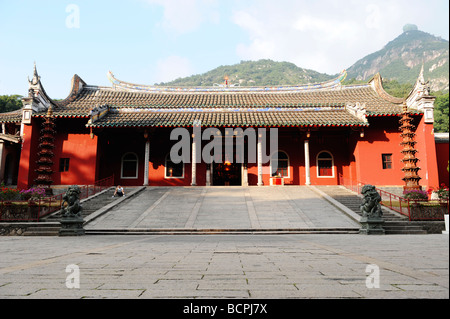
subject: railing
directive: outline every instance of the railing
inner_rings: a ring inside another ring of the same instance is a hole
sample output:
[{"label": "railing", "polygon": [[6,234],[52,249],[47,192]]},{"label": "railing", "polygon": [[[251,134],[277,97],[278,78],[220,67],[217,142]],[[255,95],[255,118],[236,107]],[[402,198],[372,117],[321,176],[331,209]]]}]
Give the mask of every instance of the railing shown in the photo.
[{"label": "railing", "polygon": [[379,193],[381,197],[381,205],[382,205],[407,217],[411,220],[410,215],[410,200],[406,199],[402,197],[377,188],[377,190]]},{"label": "railing", "polygon": [[[444,214],[449,214],[449,199],[443,200],[429,201],[411,200],[388,192],[378,188],[376,188],[381,197],[381,205],[382,205],[406,217],[411,221],[426,220],[444,220]],[[344,178],[342,175],[339,175],[339,184],[361,195],[361,188],[368,183],[364,183]]]},{"label": "railing", "polygon": [[425,220],[434,221],[432,220],[440,221],[444,221],[444,214],[449,214],[449,199],[444,200],[439,200],[424,201],[412,200],[409,201],[409,216],[410,220]]},{"label": "railing", "polygon": [[[0,200],[0,221],[37,221],[46,216],[60,210],[63,203],[63,198],[64,194],[59,194],[49,197],[44,197],[37,200]],[[88,185],[80,186],[81,193],[80,194],[80,199],[85,199],[101,191],[114,185],[114,176],[113,176],[97,181],[92,185]]]}]

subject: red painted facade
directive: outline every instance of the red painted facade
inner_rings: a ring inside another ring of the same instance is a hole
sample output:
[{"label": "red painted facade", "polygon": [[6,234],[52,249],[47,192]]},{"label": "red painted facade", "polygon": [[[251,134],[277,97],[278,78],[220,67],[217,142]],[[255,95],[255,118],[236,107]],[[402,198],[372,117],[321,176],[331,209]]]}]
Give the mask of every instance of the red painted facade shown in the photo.
[{"label": "red painted facade", "polygon": [[[114,183],[126,186],[139,185],[162,186],[190,186],[193,180],[193,166],[189,163],[184,163],[181,176],[173,177],[167,176],[167,158],[172,147],[177,141],[170,140],[170,133],[177,126],[167,127],[130,125],[99,127],[86,125],[94,120],[90,114],[58,113],[64,105],[69,105],[84,97],[83,88],[86,84],[78,77],[74,77],[72,92],[67,99],[55,105],[55,128],[56,132],[53,181],[55,185],[85,185],[114,175]],[[305,157],[305,141],[308,140],[310,185],[337,185],[349,180],[383,186],[403,186],[401,134],[399,127],[400,112],[383,112],[364,115],[364,124],[278,126],[278,149],[271,152],[283,152],[285,167],[284,185],[307,185],[307,167]],[[425,121],[422,112],[417,112],[413,116],[415,125],[421,182],[422,188],[438,187],[440,183],[448,183],[448,144],[435,144],[433,129],[433,124]],[[39,141],[42,115],[31,116],[31,122],[23,123],[17,186],[21,189],[31,187],[36,176],[37,145]],[[195,165],[195,181],[198,186],[213,185],[219,173],[225,174],[221,167],[201,162]],[[245,185],[246,179],[249,186],[258,185],[258,165],[247,161],[244,165],[236,164],[232,166],[238,185]],[[271,173],[271,163],[262,163],[262,185],[270,185]],[[366,86],[367,94],[385,95],[384,91]],[[383,101],[387,100],[396,107],[402,103],[391,97],[376,97]],[[339,117],[346,111],[345,106],[337,104],[336,113]],[[145,163],[146,141],[149,141],[149,163]],[[23,103],[37,103],[36,97],[29,97]],[[183,126],[192,133],[192,126]],[[226,125],[217,127],[223,131]],[[209,141],[201,141],[204,147]],[[267,143],[266,148],[268,152],[271,146]],[[23,112],[28,109],[25,104]]]},{"label": "red painted facade", "polygon": [[[311,132],[309,140],[310,150],[310,167],[311,185],[338,185],[341,178],[374,184],[379,186],[392,185],[402,186],[400,134],[397,127],[398,119],[397,115],[388,117],[374,117],[370,119],[371,126],[365,129],[363,138],[359,132],[348,129],[324,129]],[[145,140],[141,132],[131,129],[117,129],[97,135],[91,136],[87,128],[83,128],[84,119],[56,119],[57,137],[55,143],[54,171],[53,178],[55,185],[92,184],[97,180],[114,175],[116,184],[131,186],[144,184],[144,158]],[[426,188],[434,187],[446,182],[443,170],[438,173],[438,151],[440,167],[445,167],[448,160],[448,147],[443,144],[435,144],[431,126],[424,123],[418,115],[417,137],[418,141],[417,147],[420,166],[421,184]],[[160,128],[150,134],[150,155],[148,181],[149,185],[160,186],[190,186],[193,168],[189,162],[184,165],[184,173],[182,178],[165,177],[165,160],[171,148],[177,141],[170,141],[170,129]],[[305,137],[294,128],[279,128],[279,150],[286,153],[289,159],[289,172],[284,181],[285,185],[303,185],[306,178],[304,144]],[[36,175],[34,171],[39,133],[40,118],[33,118],[33,125],[24,125],[24,137],[20,160],[18,183],[18,188],[27,188],[31,186]],[[135,154],[137,161],[137,177],[123,177],[122,172],[122,158],[127,153]],[[332,155],[332,163],[331,176],[319,177],[317,162],[319,153],[324,151]],[[203,162],[196,165],[197,185],[202,186],[206,185],[206,175],[207,165]],[[248,163],[248,185],[256,185],[258,169],[256,163]],[[270,185],[270,163],[264,163],[263,168],[263,185]],[[392,154],[392,165],[390,169],[383,169],[382,154]],[[70,169],[66,171],[60,171],[60,160],[68,157]],[[202,141],[205,146],[209,141]]]},{"label": "red painted facade", "polygon": [[[391,185],[402,186],[400,134],[396,127],[398,116],[370,118],[371,126],[365,130],[362,138],[359,133],[350,129],[326,129],[313,131],[309,139],[310,151],[310,167],[311,185],[338,185],[341,178],[375,184],[380,186]],[[100,179],[114,175],[116,184],[127,185],[144,185],[144,158],[145,140],[141,132],[131,129],[118,129],[91,136],[86,128],[82,127],[83,120],[57,119],[57,138],[55,142],[54,173],[53,177],[55,185],[91,184]],[[192,167],[190,163],[184,164],[183,178],[173,178],[165,176],[165,160],[175,142],[169,139],[170,129],[161,128],[153,131],[150,135],[150,153],[148,183],[155,186],[190,186],[192,174]],[[304,185],[306,180],[304,142],[306,138],[294,128],[279,128],[278,150],[287,154],[289,163],[288,174],[284,181],[285,185]],[[445,157],[444,147],[439,144],[435,146],[432,133],[426,125],[422,123],[418,116],[418,129],[425,133],[418,133],[418,156],[420,160],[422,184],[426,188],[437,187],[442,180],[442,173],[438,175],[436,150],[440,151],[441,168],[448,159],[448,149]],[[33,184],[37,142],[39,135],[38,124],[25,126],[18,181],[18,188],[27,188]],[[122,173],[123,157],[127,154],[134,154],[137,159],[137,177],[124,177]],[[318,154],[325,151],[332,156],[332,166],[329,176],[321,177],[318,171]],[[207,165],[202,161],[196,165],[197,186],[206,186]],[[256,185],[258,170],[256,163],[247,163],[249,185]],[[263,168],[263,185],[270,185],[270,163],[264,163]],[[392,166],[388,169],[383,169],[382,154],[392,154]],[[61,172],[59,165],[63,158],[70,158],[70,170]],[[210,142],[203,140],[203,146]],[[40,122],[37,117],[34,122]]]}]

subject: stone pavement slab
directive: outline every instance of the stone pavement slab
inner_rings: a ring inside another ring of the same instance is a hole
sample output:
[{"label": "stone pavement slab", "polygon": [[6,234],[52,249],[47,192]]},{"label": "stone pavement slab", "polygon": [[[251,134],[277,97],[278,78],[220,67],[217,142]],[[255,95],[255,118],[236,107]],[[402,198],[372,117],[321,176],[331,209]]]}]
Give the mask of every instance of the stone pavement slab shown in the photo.
[{"label": "stone pavement slab", "polygon": [[[449,240],[447,235],[403,235],[368,236],[353,234],[315,234],[311,235],[216,235],[166,236],[161,235],[133,236],[87,236],[71,238],[65,237],[0,237],[0,299],[95,298],[190,298],[263,298],[279,299],[290,298],[383,298],[387,299],[408,298],[449,299]],[[66,284],[72,273],[65,270],[70,265],[76,265],[79,270],[79,288],[70,288]],[[375,286],[375,275],[379,283]]]}]

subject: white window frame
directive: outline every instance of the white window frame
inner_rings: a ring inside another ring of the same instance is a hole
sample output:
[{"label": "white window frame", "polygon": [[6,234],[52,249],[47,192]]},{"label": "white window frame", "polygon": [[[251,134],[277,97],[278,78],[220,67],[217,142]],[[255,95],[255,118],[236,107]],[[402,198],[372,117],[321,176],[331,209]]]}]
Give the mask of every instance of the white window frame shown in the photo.
[{"label": "white window frame", "polygon": [[[330,151],[326,150],[323,150],[319,152],[316,157],[316,174],[317,178],[335,178],[335,172],[334,157],[332,153]],[[332,175],[330,176],[320,176],[319,171],[320,173],[319,166],[319,155],[323,153],[327,153],[331,156],[332,170]]]},{"label": "white window frame", "polygon": [[170,154],[171,153],[167,154],[165,158],[164,171],[164,178],[167,179],[184,179],[185,177],[185,163],[182,162],[182,176],[180,177],[167,176],[167,162],[168,160],[172,162],[172,163],[174,162],[170,160]]},{"label": "white window frame", "polygon": [[[132,152],[127,152],[122,156],[121,163],[121,179],[137,179],[139,175],[139,159],[136,153]],[[132,154],[136,159],[136,172],[135,176],[130,176],[124,177],[123,172],[123,170],[124,158],[128,155]]]},{"label": "white window frame", "polygon": [[270,178],[274,177],[276,176],[272,176],[272,159],[275,153],[279,153],[280,152],[284,153],[287,157],[287,167],[288,175],[286,176],[281,176],[284,178],[290,178],[291,165],[290,164],[290,158],[287,152],[286,152],[282,150],[278,150],[278,151],[273,152],[270,157]]}]

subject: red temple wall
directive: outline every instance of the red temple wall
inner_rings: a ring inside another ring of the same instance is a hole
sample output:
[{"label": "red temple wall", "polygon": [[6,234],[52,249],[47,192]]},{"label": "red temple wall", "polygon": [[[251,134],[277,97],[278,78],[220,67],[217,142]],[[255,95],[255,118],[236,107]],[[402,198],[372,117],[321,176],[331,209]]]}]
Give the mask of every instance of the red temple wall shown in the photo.
[{"label": "red temple wall", "polygon": [[33,181],[37,176],[34,171],[35,167],[35,163],[37,160],[38,144],[39,132],[41,123],[40,119],[32,118],[32,125],[24,125],[22,147],[19,164],[19,168],[17,186],[18,189],[26,189],[33,185]]},{"label": "red temple wall", "polygon": [[[350,180],[355,180],[380,186],[387,185],[403,185],[403,174],[402,169],[401,138],[398,129],[398,116],[390,117],[370,118],[370,127],[364,129],[364,137],[360,137],[360,132],[347,129],[332,128],[313,130],[309,139],[310,157],[310,176],[312,185],[335,185],[340,183],[340,177]],[[115,185],[131,186],[144,184],[144,160],[145,140],[142,132],[135,129],[116,129],[100,131],[91,139],[88,129],[84,127],[85,119],[58,119],[56,123],[57,137],[55,142],[54,175],[54,184],[91,184],[96,180],[115,175]],[[176,141],[170,141],[171,128],[153,130],[150,136],[150,158],[148,179],[151,186],[189,186],[191,182],[191,164],[184,164],[184,178],[165,178],[165,158]],[[289,177],[285,179],[285,185],[304,185],[306,181],[304,147],[305,132],[301,132],[297,129],[279,128],[278,150],[286,152],[289,158]],[[21,155],[18,182],[18,188],[26,188],[33,184],[36,157],[40,126],[40,120],[33,118],[33,126],[25,125],[24,130],[24,140]],[[426,187],[433,185],[437,186],[442,172],[437,173],[436,152],[439,146],[434,144],[434,136],[428,126],[417,120],[417,133],[419,165],[423,168],[421,174],[429,173]],[[138,158],[138,178],[121,178],[121,158],[127,153],[134,153]],[[321,151],[329,151],[333,157],[333,177],[318,177],[316,164],[317,156]],[[199,163],[197,167],[197,185],[202,186],[206,185],[206,163]],[[248,177],[249,185],[257,185],[257,163],[248,163]],[[270,164],[266,162],[263,166],[263,185],[270,185]],[[382,154],[392,154],[392,169],[382,169]],[[70,158],[70,169],[66,172],[59,172],[59,159]],[[448,149],[445,157],[439,155],[440,167],[447,167]],[[210,141],[202,141],[203,147]],[[268,142],[267,153],[271,150]]]},{"label": "red temple wall", "polygon": [[[377,186],[390,185],[402,186],[404,183],[402,179],[403,173],[401,170],[403,166],[402,160],[403,156],[401,152],[402,148],[400,144],[402,140],[398,127],[398,116],[393,117],[371,118],[369,127],[364,130],[364,137],[359,139],[355,146],[355,171],[356,175],[354,180],[364,183],[372,184]],[[391,154],[392,163],[391,169],[383,169],[382,154]]]},{"label": "red temple wall", "polygon": [[[57,133],[55,137],[55,145],[53,161],[53,185],[66,185],[77,184],[82,185],[94,183],[96,179],[97,137],[91,138],[87,129],[79,124],[86,120],[70,119],[55,119],[55,129]],[[37,175],[34,171],[36,167],[37,156],[41,125],[42,121],[37,118],[33,118],[32,125],[24,125],[24,139],[19,166],[18,187],[20,189],[28,188],[32,186]],[[59,172],[59,163],[61,158],[69,158],[69,170],[65,172]]]},{"label": "red temple wall", "polygon": [[446,184],[444,185],[449,186],[449,171],[447,170],[449,163],[449,144],[448,142],[446,143],[436,143],[435,148],[436,146],[436,151],[438,170],[439,182],[440,186],[442,184]]}]

